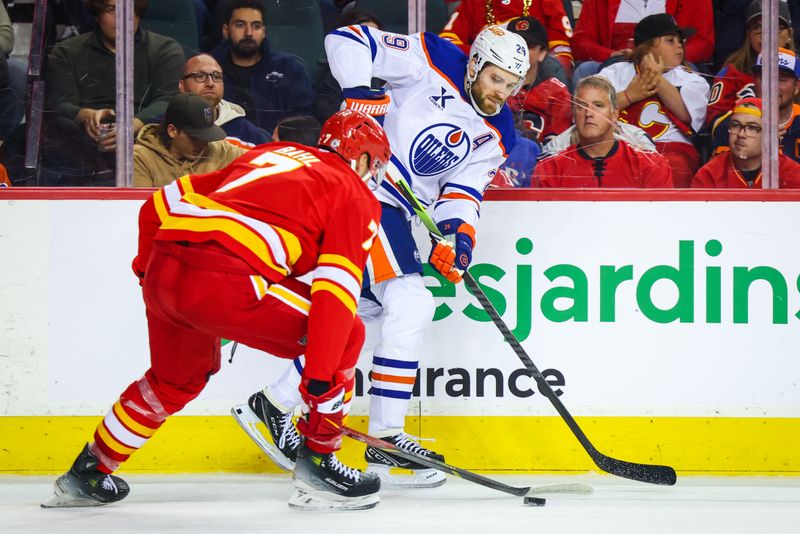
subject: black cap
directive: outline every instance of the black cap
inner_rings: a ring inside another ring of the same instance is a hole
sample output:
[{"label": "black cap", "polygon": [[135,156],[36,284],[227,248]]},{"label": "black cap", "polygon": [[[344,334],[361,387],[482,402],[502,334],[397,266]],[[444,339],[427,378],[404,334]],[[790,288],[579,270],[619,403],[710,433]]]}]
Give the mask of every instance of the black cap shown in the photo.
[{"label": "black cap", "polygon": [[546,29],[539,20],[533,17],[517,17],[508,22],[507,27],[508,30],[521,36],[525,41],[529,49],[539,46],[548,49],[548,38]]},{"label": "black cap", "polygon": [[226,136],[224,130],[214,124],[215,115],[213,106],[205,99],[192,93],[179,93],[170,99],[166,111],[164,120],[166,125],[171,124],[178,129],[199,140],[209,142],[223,140]]},{"label": "black cap", "polygon": [[651,39],[664,36],[676,34],[684,40],[697,32],[692,28],[680,28],[672,15],[664,13],[646,16],[637,25],[634,31],[634,44],[637,46]]},{"label": "black cap", "polygon": [[[778,18],[785,23],[788,27],[792,27],[792,24],[790,10],[787,2],[782,0],[778,2]],[[748,7],[746,23],[748,23],[754,18],[762,15],[762,9],[761,0],[753,0]]]}]

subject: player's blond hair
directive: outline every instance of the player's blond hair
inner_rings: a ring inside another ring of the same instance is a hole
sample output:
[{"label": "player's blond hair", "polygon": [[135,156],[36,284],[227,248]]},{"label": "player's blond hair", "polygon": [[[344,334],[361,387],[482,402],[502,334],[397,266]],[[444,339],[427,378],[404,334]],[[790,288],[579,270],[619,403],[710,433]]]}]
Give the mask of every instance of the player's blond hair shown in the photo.
[{"label": "player's blond hair", "polygon": [[[605,92],[608,96],[612,108],[617,109],[617,93],[614,87],[608,79],[602,76],[594,75],[580,79],[575,88],[573,95],[576,95],[580,89],[587,86],[596,88]],[[574,105],[574,96],[573,97],[573,107]]]}]

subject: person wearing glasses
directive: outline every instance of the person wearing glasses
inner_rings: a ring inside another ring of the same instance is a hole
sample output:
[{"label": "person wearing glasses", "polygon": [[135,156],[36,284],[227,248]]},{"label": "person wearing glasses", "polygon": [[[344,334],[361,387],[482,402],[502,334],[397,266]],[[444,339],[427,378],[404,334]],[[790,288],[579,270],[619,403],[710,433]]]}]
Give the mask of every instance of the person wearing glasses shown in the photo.
[{"label": "person wearing glasses", "polygon": [[[729,150],[713,158],[697,172],[692,181],[692,188],[739,188],[762,189],[762,140],[763,136],[762,103],[761,98],[749,97],[739,101],[734,108],[728,125],[729,139]],[[800,164],[780,153],[778,159],[779,187],[783,189],[790,188],[800,188]]]},{"label": "person wearing glasses", "polygon": [[[787,49],[778,48],[778,129],[782,153],[800,164],[800,105],[795,103],[795,99],[800,92],[800,63],[795,53]],[[731,110],[714,121],[711,132],[713,154],[715,155],[728,150],[728,129],[731,118]],[[760,98],[762,94],[762,87],[761,72],[763,59],[760,53],[752,69],[754,80],[754,88],[755,96]]]},{"label": "person wearing glasses", "polygon": [[225,141],[226,134],[224,130],[215,124],[213,107],[206,98],[190,93],[182,93],[173,97],[170,101],[163,119],[160,123],[146,125],[141,131],[135,142],[133,159],[134,173],[133,186],[138,187],[162,187],[187,174],[202,174],[219,170],[248,150]]},{"label": "person wearing glasses", "polygon": [[[706,125],[711,126],[724,114],[730,112],[737,100],[743,98],[756,96],[754,89],[754,80],[752,72],[757,56],[761,53],[763,36],[762,31],[761,0],[753,0],[748,7],[746,21],[744,41],[740,48],[731,55],[725,62],[726,64],[715,77],[709,97],[706,116]],[[778,34],[778,47],[794,51],[794,44],[791,15],[789,5],[784,1],[779,1],[778,6],[779,27]]]},{"label": "person wearing glasses", "polygon": [[224,98],[242,107],[250,121],[268,132],[272,132],[281,118],[294,115],[310,115],[315,94],[310,77],[301,59],[292,55],[271,50],[267,36],[264,8],[259,0],[230,0],[222,30],[225,40],[212,51],[212,55],[222,67],[224,78]]},{"label": "person wearing glasses", "polygon": [[221,66],[213,57],[207,54],[199,54],[188,59],[181,79],[178,83],[178,88],[181,93],[192,93],[205,99],[213,106],[215,117],[214,123],[225,131],[227,141],[244,148],[250,148],[270,141],[270,135],[247,119],[244,111],[241,106],[223,99],[224,87],[224,77]]},{"label": "person wearing glasses", "polygon": [[[53,49],[46,64],[46,116],[43,154],[46,167],[56,170],[60,181],[41,185],[114,185],[116,134],[115,122],[116,86],[115,76],[116,0],[88,0],[85,4],[96,20],[96,30],[61,41]],[[148,5],[148,0],[135,0],[133,4],[135,33],[134,48],[133,107],[134,111],[133,130],[135,135],[148,123],[156,122],[165,112],[169,99],[177,93],[177,85],[185,60],[181,46],[173,39],[139,28],[139,22]]]}]

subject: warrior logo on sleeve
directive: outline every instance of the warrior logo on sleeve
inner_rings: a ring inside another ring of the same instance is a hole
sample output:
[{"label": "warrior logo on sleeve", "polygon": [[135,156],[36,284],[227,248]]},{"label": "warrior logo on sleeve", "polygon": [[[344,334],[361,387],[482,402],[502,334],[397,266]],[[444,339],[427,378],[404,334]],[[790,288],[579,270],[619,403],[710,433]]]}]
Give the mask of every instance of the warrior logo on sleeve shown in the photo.
[{"label": "warrior logo on sleeve", "polygon": [[452,124],[441,123],[430,126],[422,131],[414,140],[410,149],[409,160],[413,173],[419,176],[432,176],[442,173],[458,164],[466,158],[470,150],[470,140],[464,130]]}]

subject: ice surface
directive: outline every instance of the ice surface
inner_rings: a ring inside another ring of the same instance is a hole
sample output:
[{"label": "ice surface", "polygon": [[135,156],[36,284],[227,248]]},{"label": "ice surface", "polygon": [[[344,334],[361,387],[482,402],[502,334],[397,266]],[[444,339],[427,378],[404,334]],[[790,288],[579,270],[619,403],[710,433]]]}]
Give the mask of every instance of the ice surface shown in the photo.
[{"label": "ice surface", "polygon": [[505,483],[521,486],[578,482],[590,484],[596,490],[590,495],[548,495],[546,507],[523,506],[523,500],[451,477],[443,487],[424,490],[382,491],[380,504],[373,510],[346,512],[302,512],[288,509],[287,501],[292,489],[289,475],[132,475],[125,477],[132,489],[127,500],[106,507],[44,510],[38,506],[51,495],[54,477],[0,476],[0,533],[34,532],[183,533],[261,532],[302,534],[359,533],[445,533],[640,534],[800,534],[800,478],[778,477],[680,477],[675,487],[658,487],[600,475],[560,476],[495,476]]}]

